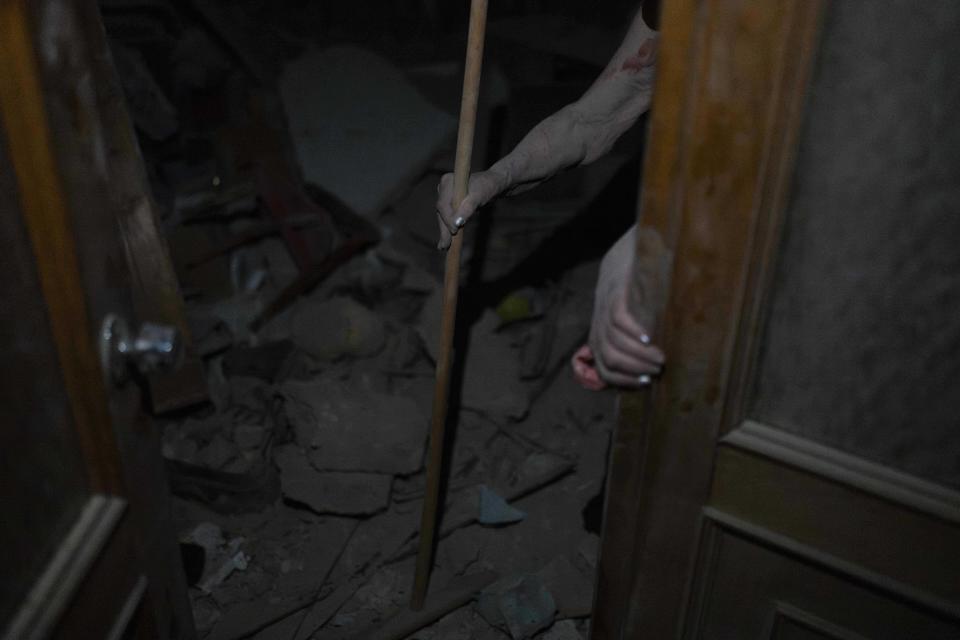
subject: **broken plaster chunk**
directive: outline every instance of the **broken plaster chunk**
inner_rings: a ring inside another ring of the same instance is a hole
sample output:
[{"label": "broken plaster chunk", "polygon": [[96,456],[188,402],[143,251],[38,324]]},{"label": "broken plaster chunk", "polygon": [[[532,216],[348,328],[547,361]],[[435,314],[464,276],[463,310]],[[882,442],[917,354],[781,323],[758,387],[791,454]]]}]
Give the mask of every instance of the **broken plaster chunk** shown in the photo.
[{"label": "broken plaster chunk", "polygon": [[478,485],[479,503],[478,523],[486,525],[504,525],[519,522],[525,519],[526,513],[509,505],[504,499],[485,485]]},{"label": "broken plaster chunk", "polygon": [[392,479],[389,475],[365,473],[321,472],[312,467],[303,451],[295,445],[287,445],[277,449],[274,455],[275,462],[280,471],[282,491],[286,498],[304,504],[316,512],[353,516],[371,515],[385,509],[388,504]]},{"label": "broken plaster chunk", "polygon": [[293,427],[297,442],[308,452],[308,456],[315,469],[326,471],[355,471],[407,475],[421,468],[428,423],[410,398],[371,392],[362,393],[336,380],[321,379],[308,382],[288,381],[281,386],[286,417]]},{"label": "broken plaster chunk", "polygon": [[489,586],[480,595],[477,602],[477,610],[491,625],[506,629],[514,640],[526,640],[553,623],[556,611],[556,607],[553,597],[537,575],[520,575],[502,579]]},{"label": "broken plaster chunk", "polygon": [[320,301],[308,298],[301,301],[293,313],[291,321],[292,338],[294,343],[315,357],[325,360],[334,360],[343,356],[366,357],[375,355],[381,351],[386,340],[385,328],[381,319],[366,307],[347,297],[337,297]]}]

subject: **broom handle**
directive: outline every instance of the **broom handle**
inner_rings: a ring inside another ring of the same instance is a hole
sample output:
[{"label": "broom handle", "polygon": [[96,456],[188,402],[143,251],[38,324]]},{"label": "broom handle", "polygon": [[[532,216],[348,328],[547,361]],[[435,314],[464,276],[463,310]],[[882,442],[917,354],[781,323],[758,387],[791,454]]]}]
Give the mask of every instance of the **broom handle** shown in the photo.
[{"label": "broom handle", "polygon": [[[420,530],[420,536],[411,606],[412,610],[420,610],[424,604],[432,563],[433,546],[436,531],[441,472],[443,463],[444,437],[448,406],[449,384],[458,293],[461,251],[464,232],[462,228],[453,238],[446,257],[440,339],[432,411],[425,495]],[[486,22],[487,0],[472,0],[471,5],[464,77],[454,171],[454,202],[458,207],[467,194],[474,137]]]}]

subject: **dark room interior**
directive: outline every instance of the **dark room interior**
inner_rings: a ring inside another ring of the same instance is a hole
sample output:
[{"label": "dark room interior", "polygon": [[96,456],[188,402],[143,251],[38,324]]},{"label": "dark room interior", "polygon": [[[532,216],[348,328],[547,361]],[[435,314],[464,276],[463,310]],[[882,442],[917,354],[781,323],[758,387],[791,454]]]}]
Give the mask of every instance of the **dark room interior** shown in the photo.
[{"label": "dark room interior", "polygon": [[960,638],[960,8],[954,0],[712,0],[321,2],[294,0],[0,0],[0,354],[1,548],[0,625],[4,639],[347,640],[946,640]]}]

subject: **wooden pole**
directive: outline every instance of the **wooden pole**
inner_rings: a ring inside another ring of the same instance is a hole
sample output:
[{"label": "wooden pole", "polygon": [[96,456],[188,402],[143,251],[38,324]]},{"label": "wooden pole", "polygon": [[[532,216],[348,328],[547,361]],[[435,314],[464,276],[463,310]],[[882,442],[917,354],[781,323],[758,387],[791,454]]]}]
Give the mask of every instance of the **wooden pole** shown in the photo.
[{"label": "wooden pole", "polygon": [[[446,257],[440,342],[436,367],[436,376],[432,410],[426,489],[421,521],[419,545],[411,606],[416,612],[423,608],[432,562],[433,546],[436,529],[448,402],[449,384],[459,283],[460,259],[464,232],[462,228],[453,238]],[[454,203],[456,208],[467,195],[476,118],[486,22],[487,0],[472,0],[454,172]]]}]

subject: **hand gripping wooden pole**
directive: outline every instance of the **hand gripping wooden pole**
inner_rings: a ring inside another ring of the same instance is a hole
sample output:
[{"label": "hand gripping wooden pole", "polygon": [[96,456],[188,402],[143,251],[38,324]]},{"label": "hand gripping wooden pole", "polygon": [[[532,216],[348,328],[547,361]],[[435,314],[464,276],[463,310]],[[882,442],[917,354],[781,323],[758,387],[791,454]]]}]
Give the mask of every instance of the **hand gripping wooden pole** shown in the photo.
[{"label": "hand gripping wooden pole", "polygon": [[[464,232],[462,228],[453,238],[446,257],[440,341],[436,366],[436,376],[432,412],[425,495],[420,530],[420,536],[411,606],[416,612],[423,607],[430,573],[436,528],[448,402],[449,384],[459,283],[460,259]],[[487,0],[472,0],[471,5],[464,77],[454,171],[454,203],[457,207],[467,195],[481,72],[487,9]]]}]

